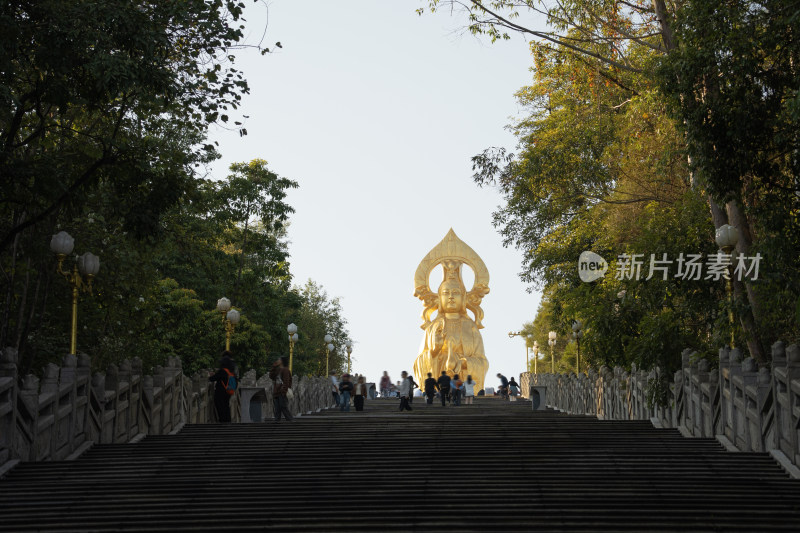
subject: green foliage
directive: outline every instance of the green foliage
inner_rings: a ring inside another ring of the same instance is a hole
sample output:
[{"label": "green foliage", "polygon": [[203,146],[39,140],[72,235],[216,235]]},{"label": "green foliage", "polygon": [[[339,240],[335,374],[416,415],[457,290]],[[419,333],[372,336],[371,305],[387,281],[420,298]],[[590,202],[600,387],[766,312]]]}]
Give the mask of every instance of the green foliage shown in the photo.
[{"label": "green foliage", "polygon": [[[142,238],[126,230],[125,213],[116,209],[115,188],[102,182],[87,195],[84,216],[60,220],[58,228],[68,229],[76,238],[76,251],[91,250],[102,258],[101,272],[93,282],[93,295],[80,295],[78,348],[90,354],[97,369],[127,358],[140,356],[147,370],[164,363],[169,356],[179,356],[187,373],[215,366],[225,344],[225,326],[219,313],[214,310],[219,297],[238,293],[233,302],[243,315],[231,338],[231,349],[239,366],[265,372],[276,357],[290,353],[286,325],[294,321],[300,329],[300,340],[295,351],[295,371],[301,373],[324,373],[324,334],[330,331],[338,348],[331,358],[331,368],[341,370],[345,361],[340,349],[348,338],[340,302],[311,281],[302,289],[292,288],[286,241],[288,216],[293,210],[284,200],[287,189],[298,185],[271,172],[263,159],[246,164],[233,164],[229,178],[219,181],[197,181],[193,189],[161,217],[162,230],[157,237]],[[23,372],[35,371],[68,351],[70,312],[69,285],[53,271],[55,259],[47,248],[48,239],[34,232],[38,240],[24,243],[18,255],[26,260],[23,270],[18,267],[12,302],[15,312],[6,311],[8,331],[19,332]]]},{"label": "green foliage", "polygon": [[79,213],[88,195],[101,181],[113,189],[118,205],[125,213],[125,229],[144,235],[158,231],[159,216],[192,187],[194,167],[215,156],[213,147],[203,144],[208,124],[224,119],[223,110],[237,107],[248,87],[242,73],[233,67],[234,58],[229,51],[243,39],[241,20],[244,4],[235,0],[154,2],[58,0],[10,1],[0,7],[0,131],[0,196],[4,200],[0,222],[0,250],[5,254],[22,230],[52,220],[64,212]]},{"label": "green foliage", "polygon": [[686,146],[696,177],[721,201],[733,200],[743,208],[749,227],[740,228],[752,245],[748,255],[759,253],[764,257],[759,279],[748,286],[748,299],[736,303],[736,315],[753,313],[764,346],[779,338],[791,342],[800,338],[800,331],[791,311],[800,297],[800,271],[796,268],[797,252],[800,248],[800,147],[798,105],[800,98],[800,74],[796,68],[800,57],[800,42],[796,37],[800,28],[800,11],[795,3],[778,0],[749,1],[729,0],[721,3],[687,2],[677,13],[676,30],[680,38],[680,46],[661,62],[658,72],[661,89],[670,104],[670,111],[685,134]]},{"label": "green foliage", "polygon": [[658,375],[647,380],[646,399],[648,408],[652,409],[656,407],[667,407],[671,399],[670,381],[663,375]]},{"label": "green foliage", "polygon": [[800,54],[800,44],[796,37],[800,20],[796,3],[777,0],[746,1],[742,0],[728,0],[712,4],[705,2],[687,2],[678,12],[676,28],[682,45],[663,61],[659,72],[664,93],[670,97],[676,117],[686,133],[687,147],[697,174],[717,197],[723,199],[761,192],[760,187],[779,188],[788,199],[800,190],[796,177],[800,170],[797,105],[800,92],[800,75],[796,67]]},{"label": "green foliage", "polygon": [[302,306],[297,314],[295,323],[298,327],[299,340],[295,347],[294,369],[296,373],[324,375],[326,351],[324,340],[324,335],[329,334],[333,337],[334,351],[329,354],[329,370],[340,372],[347,369],[347,355],[345,351],[345,343],[350,339],[345,327],[346,321],[338,298],[330,298],[322,287],[309,279],[306,284],[299,289],[299,293],[302,300]]},{"label": "green foliage", "polygon": [[[685,346],[712,356],[717,346],[730,341],[731,329],[738,345],[746,341],[757,359],[764,361],[762,348],[778,338],[791,341],[799,337],[792,311],[800,295],[800,280],[794,258],[800,249],[798,176],[798,86],[797,5],[780,0],[677,3],[569,0],[561,2],[427,0],[429,10],[465,15],[467,30],[495,41],[519,33],[531,39],[535,81],[516,95],[529,114],[512,125],[520,144],[516,154],[494,147],[473,158],[476,183],[498,188],[506,200],[493,218],[506,244],[524,252],[522,279],[544,289],[544,299],[531,328],[542,343],[548,330],[567,333],[569,319],[580,318],[584,323],[584,346],[590,363],[675,370]],[[675,260],[682,253],[714,254],[714,227],[725,223],[726,207],[730,221],[741,229],[740,250],[764,257],[758,282],[734,283],[735,301],[730,304],[722,281],[676,279],[674,267],[667,279],[624,280],[614,276],[620,254],[642,254],[646,270],[650,254]],[[603,280],[582,284],[576,272],[577,257],[588,249],[609,260],[610,271]],[[732,329],[726,318],[731,306],[738,320]],[[556,360],[566,361],[571,350],[569,343]]]}]

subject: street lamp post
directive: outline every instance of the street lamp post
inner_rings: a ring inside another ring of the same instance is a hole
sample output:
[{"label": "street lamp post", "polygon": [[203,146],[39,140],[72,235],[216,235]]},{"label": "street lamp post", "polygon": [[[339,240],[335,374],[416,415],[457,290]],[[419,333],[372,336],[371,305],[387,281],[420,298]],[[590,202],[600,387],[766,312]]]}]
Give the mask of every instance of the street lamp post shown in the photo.
[{"label": "street lamp post", "polygon": [[555,374],[554,357],[554,349],[556,345],[557,339],[557,333],[554,331],[550,331],[548,335],[549,338],[548,343],[550,347],[551,357],[551,373]]},{"label": "street lamp post", "polygon": [[528,339],[526,339],[526,372],[530,372],[530,356],[529,358],[530,352],[530,347],[528,343]]},{"label": "street lamp post", "polygon": [[329,334],[324,335],[324,341],[326,344],[326,367],[325,376],[327,377],[329,374],[329,356],[330,352],[335,348],[332,343],[333,337]]},{"label": "street lamp post", "polygon": [[[733,250],[738,242],[739,237],[739,233],[737,228],[728,224],[725,224],[716,230],[715,240],[718,246],[720,246],[722,252],[727,255],[731,255]],[[728,274],[726,282],[726,289],[729,300],[729,321],[731,329],[731,339],[730,346],[734,349],[734,325],[735,323],[733,310],[734,306],[734,297],[732,283],[732,275]],[[731,257],[731,264],[729,268],[733,267]]]},{"label": "street lamp post", "polygon": [[538,374],[538,362],[539,346],[538,341],[534,341],[533,345],[534,357],[534,374]]},{"label": "street lamp post", "polygon": [[236,326],[240,320],[241,316],[239,311],[232,308],[230,299],[223,297],[217,301],[216,310],[221,313],[226,335],[225,350],[229,352],[231,338]]},{"label": "street lamp post", "polygon": [[572,325],[573,333],[573,337],[576,341],[577,345],[576,374],[580,375],[580,340],[583,335],[582,324],[579,320],[575,320]]},{"label": "street lamp post", "polygon": [[63,263],[67,256],[74,250],[74,239],[64,230],[52,236],[50,246],[52,251],[56,254],[58,262],[57,271],[72,285],[72,310],[71,325],[70,354],[76,354],[77,348],[77,308],[79,292],[83,291],[92,294],[92,281],[99,271],[100,263],[99,258],[89,252],[79,256],[71,272],[63,271]]},{"label": "street lamp post", "polygon": [[352,346],[352,342],[348,340],[345,344],[347,353],[348,355],[348,361],[347,365],[348,371],[348,375],[351,371],[351,360]]},{"label": "street lamp post", "polygon": [[289,367],[290,373],[292,373],[293,365],[293,350],[294,344],[298,341],[299,337],[297,333],[298,329],[294,323],[290,323],[287,327],[288,336],[290,344],[290,350]]},{"label": "street lamp post", "polygon": [[234,309],[230,309],[225,315],[226,319],[225,323],[226,337],[226,351],[230,351],[230,344],[231,338],[236,326],[240,320],[241,316],[238,310]]}]

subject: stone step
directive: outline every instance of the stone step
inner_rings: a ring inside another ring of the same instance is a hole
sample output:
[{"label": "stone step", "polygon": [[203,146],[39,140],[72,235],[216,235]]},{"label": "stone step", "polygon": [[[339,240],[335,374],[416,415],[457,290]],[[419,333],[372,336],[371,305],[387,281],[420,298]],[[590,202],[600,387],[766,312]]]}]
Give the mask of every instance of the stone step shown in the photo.
[{"label": "stone step", "polygon": [[766,453],[727,453],[715,439],[686,439],[673,429],[655,429],[648,421],[601,421],[591,417],[566,416],[552,411],[531,411],[529,403],[480,398],[473,406],[448,407],[428,406],[416,399],[412,413],[397,413],[397,401],[368,401],[365,413],[331,411],[300,417],[294,423],[186,426],[177,435],[148,437],[135,444],[96,446],[76,461],[20,464],[0,483],[0,531],[193,531],[215,529],[246,531],[495,531],[500,528],[548,531],[796,531],[800,518],[800,482],[790,479]]}]

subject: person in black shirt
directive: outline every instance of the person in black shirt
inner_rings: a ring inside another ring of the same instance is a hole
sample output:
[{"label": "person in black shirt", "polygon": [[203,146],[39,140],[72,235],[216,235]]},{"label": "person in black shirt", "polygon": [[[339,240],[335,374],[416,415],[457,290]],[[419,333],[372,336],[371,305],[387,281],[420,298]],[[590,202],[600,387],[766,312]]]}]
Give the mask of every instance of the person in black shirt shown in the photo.
[{"label": "person in black shirt", "polygon": [[507,400],[508,398],[508,389],[509,381],[505,376],[498,372],[497,376],[500,380],[501,383],[499,389],[500,394],[501,398]]},{"label": "person in black shirt", "polygon": [[426,403],[429,405],[432,405],[435,394],[438,385],[436,380],[432,377],[432,373],[428,373],[427,376],[428,376],[424,383],[424,390],[426,397]]},{"label": "person in black shirt", "polygon": [[350,375],[345,373],[342,377],[342,381],[339,385],[339,389],[341,400],[340,411],[350,411],[350,401],[353,390],[354,389],[353,384],[350,380]]},{"label": "person in black shirt", "polygon": [[229,377],[235,374],[235,363],[232,358],[232,352],[225,350],[218,364],[219,368],[215,373],[210,373],[209,382],[215,383],[214,394],[214,403],[219,423],[231,423],[231,418],[229,401],[231,396],[226,389]]},{"label": "person in black shirt", "polygon": [[410,383],[410,387],[409,404],[413,403],[414,390],[419,388],[419,386],[414,380],[413,375],[409,374],[407,378],[408,379]]},{"label": "person in black shirt", "polygon": [[440,393],[443,408],[445,405],[445,403],[448,398],[450,392],[451,382],[451,378],[447,375],[446,371],[442,371],[442,373],[438,380],[438,386]]}]

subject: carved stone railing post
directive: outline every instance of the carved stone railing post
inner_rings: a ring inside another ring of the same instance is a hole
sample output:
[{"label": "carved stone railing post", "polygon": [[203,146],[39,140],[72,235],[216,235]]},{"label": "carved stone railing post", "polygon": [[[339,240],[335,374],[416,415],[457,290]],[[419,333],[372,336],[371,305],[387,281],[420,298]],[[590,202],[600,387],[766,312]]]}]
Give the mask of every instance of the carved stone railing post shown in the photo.
[{"label": "carved stone railing post", "polygon": [[155,402],[155,387],[153,375],[145,375],[142,379],[142,393],[141,414],[142,426],[145,433],[150,434],[157,434],[157,427],[153,420],[153,406]]},{"label": "carved stone railing post", "polygon": [[531,376],[531,372],[522,372],[519,377],[520,391],[520,395],[525,398],[529,398],[530,392],[530,388],[532,385]]},{"label": "carved stone railing post", "polygon": [[107,401],[113,397],[113,392],[110,396],[106,388],[106,374],[97,372],[92,376],[93,410],[96,416],[95,421],[97,434],[93,440],[104,444],[113,443],[113,422],[115,413],[113,402]]},{"label": "carved stone railing post", "polygon": [[[165,417],[165,432],[168,433],[178,427],[182,420],[181,407],[183,403],[182,363],[178,357],[168,357],[168,367],[165,369],[167,381],[167,388],[164,399],[166,412]],[[232,413],[238,410],[232,409]],[[236,417],[232,419],[236,422]]]},{"label": "carved stone railing post", "polygon": [[106,402],[105,406],[108,426],[104,431],[108,431],[108,437],[111,440],[106,442],[127,442],[127,430],[126,432],[128,402],[125,396],[128,384],[124,382],[120,374],[120,368],[116,365],[112,364],[107,368],[105,376],[105,388]]},{"label": "carved stone railing post", "polygon": [[74,450],[75,444],[75,434],[78,427],[77,418],[79,416],[77,394],[77,357],[73,354],[68,354],[62,358],[62,364],[60,371],[58,390],[58,397],[56,405],[56,417],[53,454],[53,459],[62,459]]},{"label": "carved stone railing post", "polygon": [[152,404],[150,408],[151,412],[151,433],[159,435],[164,434],[164,424],[163,420],[164,416],[164,392],[166,380],[165,371],[162,366],[156,366],[153,376],[152,398]]},{"label": "carved stone railing post", "polygon": [[82,444],[87,441],[91,441],[89,428],[90,422],[91,380],[91,362],[89,356],[85,354],[80,354],[77,359],[77,366],[75,372],[75,414],[73,420],[74,424],[72,432],[72,440],[71,449],[75,450]]},{"label": "carved stone railing post", "polygon": [[698,431],[695,436],[709,437],[710,438],[718,434],[719,414],[719,371],[711,372],[709,362],[705,359],[701,359],[697,365],[697,379],[700,407],[699,417],[701,422],[697,427]]},{"label": "carved stone railing post", "polygon": [[159,430],[159,434],[168,434],[172,429],[175,385],[171,365],[171,358],[168,359],[167,367],[157,367],[156,372],[154,376],[156,388],[160,388],[160,393],[159,398],[160,402]]},{"label": "carved stone railing post", "polygon": [[597,376],[593,384],[593,399],[594,411],[597,417],[602,419],[606,417],[606,412],[604,404],[605,400],[604,396],[605,390],[604,384],[606,371],[609,369],[605,366],[601,366]]},{"label": "carved stone railing post", "polygon": [[16,349],[8,347],[0,351],[0,466],[12,459],[20,459],[15,451],[17,428],[17,416],[16,401],[18,393],[17,386],[18,372],[17,368],[18,360],[18,353]]},{"label": "carved stone railing post", "polygon": [[141,409],[141,405],[143,393],[142,370],[142,360],[137,357],[130,362],[129,383],[129,389],[130,393],[129,398],[130,403],[129,412],[130,421],[129,430],[129,437],[132,438],[142,433]]},{"label": "carved stone railing post", "polygon": [[684,409],[683,410],[683,421],[681,425],[690,435],[698,436],[695,432],[696,423],[695,419],[699,414],[699,408],[696,404],[698,394],[695,390],[697,386],[693,378],[692,357],[695,354],[689,349],[682,351],[681,358],[681,383],[684,389],[683,394]]},{"label": "carved stone railing post", "polygon": [[18,437],[20,440],[18,447],[20,451],[20,460],[31,461],[36,460],[36,455],[35,445],[38,434],[39,392],[39,380],[35,375],[28,374],[23,378],[21,388],[18,396],[19,400],[18,405]]},{"label": "carved stone railing post", "polygon": [[[52,416],[52,424],[47,433],[43,433],[39,438],[43,440],[49,437],[50,443],[48,458],[56,460],[66,457],[72,450],[73,444],[74,418],[76,414],[76,397],[77,359],[73,354],[62,357],[62,367],[52,364],[45,369],[44,376],[41,384],[40,403],[40,418],[45,410]],[[44,408],[43,395],[47,397],[48,406]]]},{"label": "carved stone railing post", "polygon": [[[750,403],[754,401],[748,393],[748,388],[756,384],[758,377],[758,373],[755,361],[752,357],[747,357],[741,364],[741,372],[732,376],[732,385],[734,390],[733,405],[734,414],[736,421],[736,428],[734,444],[741,450],[750,450],[751,441],[750,434],[750,426],[748,422],[747,412],[748,408],[753,409],[755,406]],[[732,351],[732,361],[734,358],[734,353],[739,352],[737,348]]]},{"label": "carved stone railing post", "polygon": [[775,448],[775,412],[772,391],[772,377],[768,368],[762,367],[758,371],[754,384],[747,386],[745,390],[746,400],[746,414],[748,430],[747,434],[748,440],[748,448],[753,451],[763,452]]},{"label": "carved stone railing post", "polygon": [[772,347],[772,369],[773,391],[775,406],[775,446],[797,464],[800,464],[800,456],[796,456],[800,447],[800,439],[798,439],[798,416],[800,409],[800,391],[793,391],[792,385],[800,382],[800,347],[792,345],[786,349],[783,342],[777,341]]},{"label": "carved stone railing post", "polygon": [[794,436],[792,454],[785,454],[793,459],[794,464],[800,466],[800,348],[796,345],[791,345],[787,350],[787,375],[789,380],[789,400],[792,407],[791,417]]},{"label": "carved stone railing post", "polygon": [[[730,349],[726,347],[719,350],[719,371],[721,418],[721,434],[733,443],[735,438],[736,424],[736,419],[733,404],[733,399],[735,394],[732,380],[733,376],[741,372],[741,362],[739,352],[732,353]],[[735,356],[737,360],[733,360]]]},{"label": "carved stone railing post", "polygon": [[[651,419],[656,419],[662,427],[670,427],[672,416],[672,409],[673,391],[671,387],[667,387],[666,393],[666,397],[662,398],[656,402],[652,409],[653,413]],[[659,365],[654,370],[654,376],[660,386],[664,378],[663,375],[663,371]]]}]

